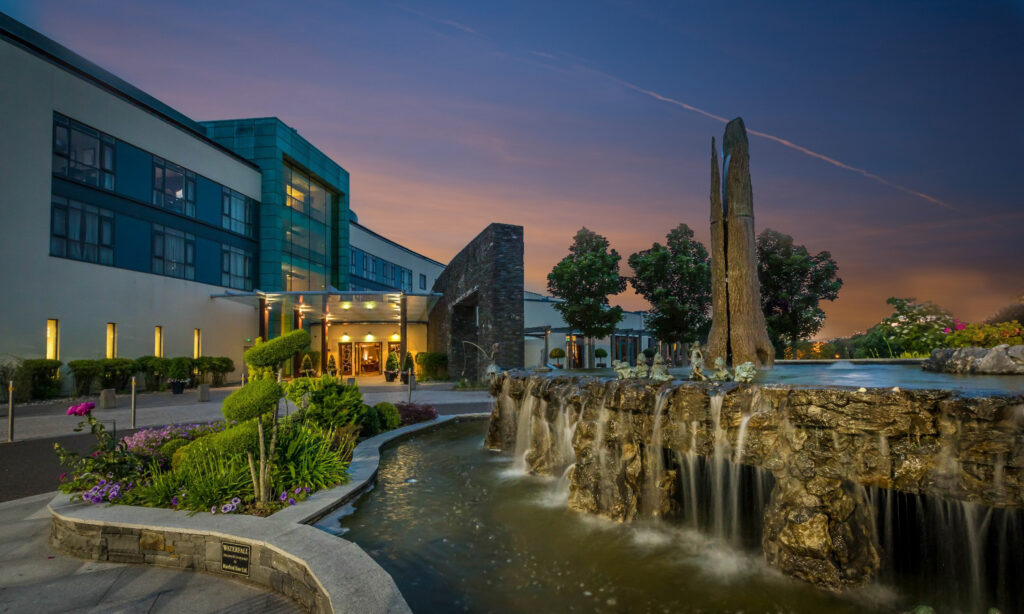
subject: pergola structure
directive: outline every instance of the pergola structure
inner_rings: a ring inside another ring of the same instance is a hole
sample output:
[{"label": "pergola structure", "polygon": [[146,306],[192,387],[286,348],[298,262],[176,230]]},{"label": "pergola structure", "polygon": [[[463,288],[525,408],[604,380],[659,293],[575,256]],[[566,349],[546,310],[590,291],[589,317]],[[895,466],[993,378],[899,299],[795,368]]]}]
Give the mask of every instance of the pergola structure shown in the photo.
[{"label": "pergola structure", "polygon": [[419,324],[428,325],[429,313],[441,295],[434,293],[355,291],[301,291],[267,292],[257,290],[248,292],[230,291],[213,295],[212,299],[226,299],[250,305],[257,309],[259,337],[266,339],[271,332],[271,312],[275,311],[284,316],[291,314],[291,330],[316,325],[320,325],[320,372],[326,372],[328,363],[328,332],[331,325],[399,324],[400,357],[407,354],[408,324]]}]

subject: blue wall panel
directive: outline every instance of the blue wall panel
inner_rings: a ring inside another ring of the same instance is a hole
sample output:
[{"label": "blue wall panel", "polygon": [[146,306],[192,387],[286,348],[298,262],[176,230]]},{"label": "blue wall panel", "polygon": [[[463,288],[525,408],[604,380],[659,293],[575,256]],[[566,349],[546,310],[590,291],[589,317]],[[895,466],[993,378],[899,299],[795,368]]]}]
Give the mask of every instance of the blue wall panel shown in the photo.
[{"label": "blue wall panel", "polygon": [[146,152],[122,141],[116,141],[116,164],[115,187],[117,192],[134,199],[148,203],[152,201],[152,179],[153,173],[152,156]]},{"label": "blue wall panel", "polygon": [[196,274],[195,281],[216,285],[220,285],[221,281],[221,245],[222,244],[198,237],[196,239]]},{"label": "blue wall panel", "polygon": [[222,223],[222,189],[221,185],[202,176],[197,176],[197,219],[201,220],[219,228]]},{"label": "blue wall panel", "polygon": [[118,213],[115,217],[114,240],[114,265],[122,268],[145,272],[151,272],[151,225],[144,221]]}]

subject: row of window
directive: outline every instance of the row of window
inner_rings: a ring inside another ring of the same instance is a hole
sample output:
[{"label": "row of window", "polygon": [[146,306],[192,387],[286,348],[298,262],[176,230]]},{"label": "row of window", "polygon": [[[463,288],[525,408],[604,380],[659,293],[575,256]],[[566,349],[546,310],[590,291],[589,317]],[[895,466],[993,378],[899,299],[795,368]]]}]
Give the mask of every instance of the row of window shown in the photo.
[{"label": "row of window", "polygon": [[[46,359],[60,360],[60,319],[48,319],[46,327]],[[109,321],[106,325],[106,344],[105,358],[118,358],[118,323]],[[154,345],[153,356],[164,357],[164,333],[163,326],[157,325],[154,329]],[[202,330],[196,327],[193,331],[193,358],[197,358],[202,355]]]},{"label": "row of window", "polygon": [[[116,138],[54,112],[53,149],[53,173],[89,185],[111,191],[115,190]],[[197,173],[159,157],[152,156],[152,190],[151,203],[155,206],[192,218],[196,218],[197,184]],[[223,186],[221,228],[249,237],[254,237],[257,201]]]},{"label": "row of window", "polygon": [[[412,291],[412,274],[411,270],[368,253],[358,248],[350,247],[350,253],[349,270],[350,274],[381,283],[389,287],[406,291]],[[425,288],[426,283],[425,276],[421,275],[421,288]]]},{"label": "row of window", "polygon": [[[114,215],[112,211],[61,197],[52,198],[50,255],[106,265],[113,265],[114,235]],[[151,228],[151,260],[150,269],[152,273],[194,281],[196,273],[196,240],[194,234],[155,224]],[[254,256],[249,252],[230,245],[221,245],[221,285],[237,289],[252,290],[254,274]]]}]

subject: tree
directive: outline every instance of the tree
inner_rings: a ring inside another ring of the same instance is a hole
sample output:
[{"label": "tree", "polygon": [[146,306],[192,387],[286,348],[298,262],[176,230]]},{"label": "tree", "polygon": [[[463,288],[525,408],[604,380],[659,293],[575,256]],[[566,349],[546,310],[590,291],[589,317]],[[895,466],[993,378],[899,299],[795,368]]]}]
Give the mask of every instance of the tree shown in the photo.
[{"label": "tree", "polygon": [[805,246],[794,245],[792,237],[767,228],[757,237],[758,267],[762,307],[765,317],[769,335],[778,355],[784,355],[784,346],[789,345],[794,356],[800,340],[808,338],[820,330],[826,317],[819,305],[822,300],[834,301],[843,282],[837,275],[838,266],[827,250],[811,256]]},{"label": "tree", "polygon": [[609,336],[623,317],[622,308],[609,306],[608,296],[622,292],[626,286],[626,280],[619,275],[619,263],[621,257],[616,250],[610,248],[606,238],[583,227],[574,237],[569,254],[556,265],[548,276],[548,289],[555,297],[563,299],[553,305],[568,325],[590,339],[589,346],[593,347],[593,339]]},{"label": "tree", "polygon": [[632,254],[627,260],[635,275],[628,280],[635,290],[650,303],[651,308],[644,318],[646,326],[658,340],[668,344],[678,343],[681,347],[705,337],[710,327],[711,285],[711,268],[709,255],[704,245],[693,239],[695,233],[685,224],[681,224],[668,233],[666,246],[656,243],[649,249]]}]

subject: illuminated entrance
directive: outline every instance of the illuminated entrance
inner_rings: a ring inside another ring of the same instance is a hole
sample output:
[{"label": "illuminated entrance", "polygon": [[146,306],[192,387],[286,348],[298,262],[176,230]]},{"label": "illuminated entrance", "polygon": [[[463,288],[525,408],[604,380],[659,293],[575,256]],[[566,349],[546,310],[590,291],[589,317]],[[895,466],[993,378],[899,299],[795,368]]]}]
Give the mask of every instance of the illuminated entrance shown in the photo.
[{"label": "illuminated entrance", "polygon": [[[346,377],[375,376],[383,373],[389,352],[394,352],[402,362],[407,353],[427,352],[428,315],[438,296],[433,294],[322,291],[318,292],[241,292],[227,291],[212,298],[227,299],[252,305],[259,320],[259,335],[264,339],[276,337],[301,327],[310,333],[312,342],[308,352],[315,371]],[[303,357],[302,353],[284,369],[286,377],[298,373]]]}]

